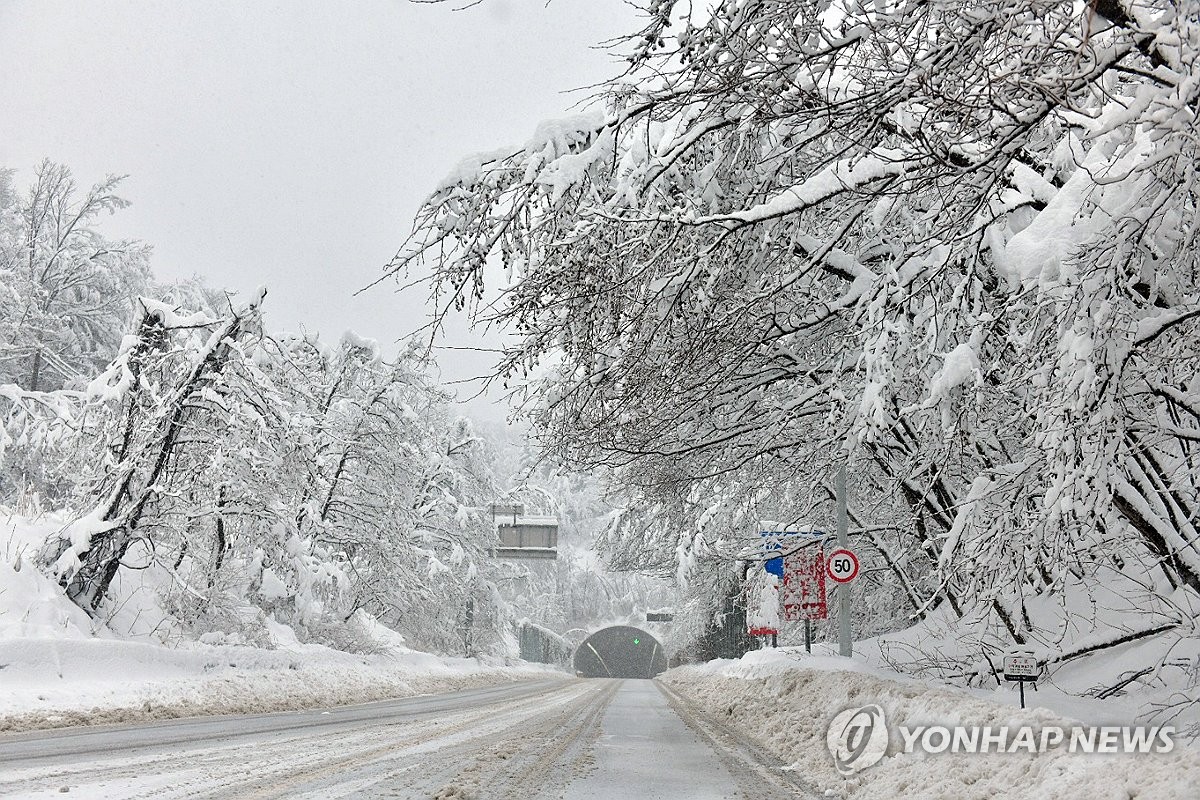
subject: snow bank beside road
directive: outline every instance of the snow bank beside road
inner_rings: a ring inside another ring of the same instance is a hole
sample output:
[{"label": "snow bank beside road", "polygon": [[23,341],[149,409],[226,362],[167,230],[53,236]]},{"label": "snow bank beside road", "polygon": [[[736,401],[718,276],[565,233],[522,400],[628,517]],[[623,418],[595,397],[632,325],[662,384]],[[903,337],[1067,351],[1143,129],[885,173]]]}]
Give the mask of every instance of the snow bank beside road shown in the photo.
[{"label": "snow bank beside road", "polygon": [[66,598],[55,582],[36,568],[31,559],[47,536],[63,525],[61,516],[43,515],[35,522],[3,514],[0,508],[0,731],[131,721],[182,716],[264,712],[342,705],[564,674],[534,665],[511,666],[474,659],[440,657],[407,648],[402,637],[359,611],[346,627],[368,651],[358,654],[298,641],[294,630],[264,615],[263,622],[272,647],[254,647],[230,641],[231,636],[215,631],[201,635],[198,642],[184,637],[148,587],[132,582],[107,620],[93,619]]},{"label": "snow bank beside road", "polygon": [[331,706],[460,689],[496,683],[565,674],[529,665],[512,666],[490,665],[474,659],[454,659],[401,650],[385,655],[354,655],[315,645],[302,645],[295,649],[267,650],[245,647],[199,645],[175,649],[148,643],[118,640],[0,639],[0,731],[187,716],[262,712]]},{"label": "snow bank beside road", "polygon": [[[783,650],[754,652],[741,659],[675,668],[659,678],[708,714],[735,728],[833,797],[865,800],[913,796],[929,800],[962,800],[1011,797],[1026,800],[1058,800],[1066,798],[1167,800],[1193,798],[1200,783],[1200,750],[1179,742],[1172,753],[1135,755],[1072,754],[1056,748],[1043,753],[938,754],[904,753],[895,726],[937,725],[1018,726],[1073,725],[1073,721],[1043,709],[1018,709],[964,692],[890,675],[857,662],[829,657],[809,657]],[[883,708],[892,736],[885,759],[848,779],[836,773],[825,739],[830,720],[838,711],[875,703]]]}]

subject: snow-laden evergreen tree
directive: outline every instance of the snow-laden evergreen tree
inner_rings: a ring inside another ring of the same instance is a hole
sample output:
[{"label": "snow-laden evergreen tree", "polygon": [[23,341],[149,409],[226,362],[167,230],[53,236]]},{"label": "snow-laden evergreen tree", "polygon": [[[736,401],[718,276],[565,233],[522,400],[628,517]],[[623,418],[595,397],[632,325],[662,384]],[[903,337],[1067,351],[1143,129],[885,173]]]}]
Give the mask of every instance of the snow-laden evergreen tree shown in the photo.
[{"label": "snow-laden evergreen tree", "polygon": [[1051,660],[1069,657],[1067,624],[1029,616],[1030,597],[1057,597],[1072,587],[1120,584],[1146,617],[1135,629],[1101,635],[1096,647],[1163,632],[1192,637],[1200,587],[1198,330],[1196,133],[1200,94],[1200,4],[1159,0],[842,3],[772,0],[695,3],[653,0],[646,28],[628,41],[629,70],[603,88],[603,109],[541,124],[527,143],[468,158],[428,197],[413,234],[388,268],[398,274],[421,259],[433,265],[440,308],[471,306],[477,317],[515,330],[498,369],[520,393],[548,453],[575,470],[605,469],[633,494],[618,548],[645,546],[645,558],[691,569],[696,558],[728,558],[763,517],[804,522],[828,510],[828,481],[836,463],[849,461],[861,533],[875,529],[869,559],[894,576],[884,588],[917,616],[945,603],[958,616],[996,622],[1007,641],[1037,643]]}]

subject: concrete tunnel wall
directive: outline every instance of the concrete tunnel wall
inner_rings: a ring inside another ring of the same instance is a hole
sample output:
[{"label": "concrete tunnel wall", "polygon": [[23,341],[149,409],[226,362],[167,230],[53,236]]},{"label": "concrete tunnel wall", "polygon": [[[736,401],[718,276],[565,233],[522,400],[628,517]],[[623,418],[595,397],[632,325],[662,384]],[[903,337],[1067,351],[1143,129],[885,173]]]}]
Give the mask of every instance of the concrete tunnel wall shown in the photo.
[{"label": "concrete tunnel wall", "polygon": [[651,678],[667,669],[667,658],[660,642],[651,634],[641,629],[629,626],[612,626],[595,632],[576,648],[573,658],[573,665],[577,675],[584,677]]}]

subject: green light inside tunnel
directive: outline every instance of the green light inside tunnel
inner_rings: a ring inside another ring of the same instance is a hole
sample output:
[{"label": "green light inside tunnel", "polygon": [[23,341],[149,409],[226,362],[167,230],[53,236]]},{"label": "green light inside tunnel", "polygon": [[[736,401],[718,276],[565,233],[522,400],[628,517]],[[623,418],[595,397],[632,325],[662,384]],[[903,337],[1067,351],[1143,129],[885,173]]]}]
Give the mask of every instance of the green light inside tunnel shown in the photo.
[{"label": "green light inside tunnel", "polygon": [[577,674],[581,677],[635,679],[651,678],[667,669],[667,658],[661,644],[651,633],[629,626],[617,625],[595,631],[577,647],[572,657],[572,663]]}]

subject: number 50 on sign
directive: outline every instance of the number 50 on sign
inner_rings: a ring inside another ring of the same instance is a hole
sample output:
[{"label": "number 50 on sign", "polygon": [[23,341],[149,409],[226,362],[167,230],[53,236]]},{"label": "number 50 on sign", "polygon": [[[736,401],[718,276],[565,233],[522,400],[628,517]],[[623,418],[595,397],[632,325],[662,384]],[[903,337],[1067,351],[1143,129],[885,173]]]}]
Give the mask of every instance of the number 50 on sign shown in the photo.
[{"label": "number 50 on sign", "polygon": [[860,566],[858,558],[852,551],[843,548],[834,551],[827,556],[826,565],[827,573],[830,579],[838,583],[846,583],[852,580],[858,575]]}]

